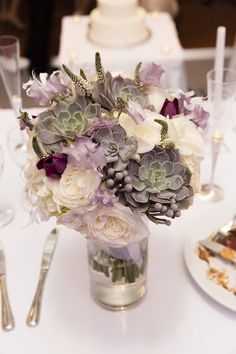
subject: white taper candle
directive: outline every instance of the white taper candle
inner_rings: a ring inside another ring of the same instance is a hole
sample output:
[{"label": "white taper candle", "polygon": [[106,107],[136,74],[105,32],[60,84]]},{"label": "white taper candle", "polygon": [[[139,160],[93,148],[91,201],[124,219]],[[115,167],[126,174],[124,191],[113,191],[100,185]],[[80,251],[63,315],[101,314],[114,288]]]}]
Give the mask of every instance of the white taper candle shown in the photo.
[{"label": "white taper candle", "polygon": [[216,81],[221,83],[223,80],[223,74],[224,62],[225,46],[226,28],[223,26],[221,26],[217,28],[216,48],[215,57],[215,66],[216,74],[215,79]]}]

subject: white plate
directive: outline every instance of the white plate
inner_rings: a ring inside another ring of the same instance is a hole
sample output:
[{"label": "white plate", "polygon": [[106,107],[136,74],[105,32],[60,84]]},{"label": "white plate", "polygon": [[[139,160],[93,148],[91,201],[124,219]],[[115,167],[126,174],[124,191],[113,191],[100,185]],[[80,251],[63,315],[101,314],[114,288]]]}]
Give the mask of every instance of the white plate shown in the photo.
[{"label": "white plate", "polygon": [[236,312],[236,296],[217,284],[207,278],[207,272],[208,264],[204,261],[199,258],[196,252],[197,243],[200,239],[199,234],[193,232],[193,233],[186,238],[185,242],[184,251],[185,261],[188,269],[193,278],[200,287],[212,298],[219,303],[228,308]]}]

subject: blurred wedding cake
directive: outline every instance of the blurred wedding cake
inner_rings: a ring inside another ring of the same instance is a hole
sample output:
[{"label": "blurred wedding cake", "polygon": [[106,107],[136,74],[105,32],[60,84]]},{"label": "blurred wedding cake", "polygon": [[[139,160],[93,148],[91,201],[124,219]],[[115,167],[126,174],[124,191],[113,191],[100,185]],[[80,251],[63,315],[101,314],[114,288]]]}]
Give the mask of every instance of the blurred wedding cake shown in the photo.
[{"label": "blurred wedding cake", "polygon": [[133,45],[144,41],[149,35],[149,31],[146,26],[146,12],[143,8],[138,6],[138,0],[97,0],[97,7],[90,13],[89,39],[93,42],[104,46],[113,47],[121,47]]}]

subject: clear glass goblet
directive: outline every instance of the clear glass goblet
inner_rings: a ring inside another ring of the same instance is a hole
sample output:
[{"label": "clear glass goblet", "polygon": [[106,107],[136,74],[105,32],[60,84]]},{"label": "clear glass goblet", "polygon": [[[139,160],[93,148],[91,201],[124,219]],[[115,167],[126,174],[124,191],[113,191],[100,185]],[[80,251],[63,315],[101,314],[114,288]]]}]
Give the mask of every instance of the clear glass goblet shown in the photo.
[{"label": "clear glass goblet", "polygon": [[[16,37],[8,35],[0,36],[0,74],[5,88],[12,108],[14,111],[16,118],[19,116],[22,107],[21,88],[21,83],[20,64],[19,66],[20,58],[20,46],[19,39]],[[13,132],[10,134],[15,136],[14,153],[12,156],[18,162],[21,158],[18,156],[25,153],[25,141],[23,133],[20,130],[19,124],[18,124],[10,130]]]},{"label": "clear glass goblet", "polygon": [[211,144],[211,151],[212,159],[210,179],[209,183],[202,185],[201,191],[198,196],[202,201],[216,202],[221,201],[224,197],[224,192],[222,188],[214,183],[217,163],[224,139],[224,134],[232,113],[236,95],[236,71],[234,70],[225,68],[223,71],[223,78],[222,82],[216,81],[216,71],[212,70],[207,73],[208,108],[211,116],[209,124],[209,137]]},{"label": "clear glass goblet", "polygon": [[[0,205],[0,228],[1,228],[6,225],[12,220],[14,216],[14,212],[12,208],[4,206],[1,203]],[[4,159],[3,152],[0,145],[0,178],[1,176],[3,171]]]},{"label": "clear glass goblet", "polygon": [[5,36],[0,36],[0,72],[3,82],[5,88],[11,105],[15,112],[16,116],[19,116],[19,111],[22,106],[21,91],[21,79],[19,62],[20,56],[20,46],[19,39],[16,37],[8,35],[3,35]]}]

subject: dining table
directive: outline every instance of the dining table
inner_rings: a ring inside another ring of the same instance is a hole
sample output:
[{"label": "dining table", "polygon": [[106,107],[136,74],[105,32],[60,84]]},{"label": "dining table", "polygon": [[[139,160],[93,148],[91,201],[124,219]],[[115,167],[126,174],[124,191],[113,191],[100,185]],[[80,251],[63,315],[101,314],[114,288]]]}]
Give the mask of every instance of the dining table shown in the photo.
[{"label": "dining table", "polygon": [[[33,215],[25,198],[24,188],[25,182],[23,170],[14,163],[14,156],[10,155],[7,144],[7,136],[9,129],[17,124],[13,111],[9,109],[0,109],[1,128],[0,133],[0,144],[4,152],[4,167],[0,182],[0,206],[10,206],[14,208],[15,216],[12,222],[0,229],[0,239],[4,247],[6,262],[6,278],[9,298],[15,320],[15,329],[6,333],[0,328],[0,354],[122,354],[212,354],[236,354],[235,330],[236,316],[235,311],[213,299],[195,281],[189,271],[184,258],[184,249],[186,241],[192,237],[199,239],[204,238],[231,218],[236,211],[236,197],[235,193],[236,177],[236,134],[230,126],[225,135],[225,143],[220,154],[217,166],[215,182],[224,188],[224,199],[217,203],[202,202],[195,196],[194,204],[187,210],[183,210],[181,218],[174,219],[171,226],[148,224],[150,230],[148,272],[148,291],[143,301],[131,309],[117,312],[104,309],[97,305],[90,296],[87,260],[86,239],[76,231],[59,226],[60,235],[46,282],[43,296],[40,321],[37,327],[31,328],[26,325],[26,319],[37,286],[44,243],[49,233],[55,225],[55,219],[41,222]],[[202,183],[209,180],[211,157],[209,145],[206,143],[206,156],[201,165],[202,172],[201,179]],[[38,108],[31,108],[30,113],[38,112]],[[194,248],[189,256],[195,257]]]}]

